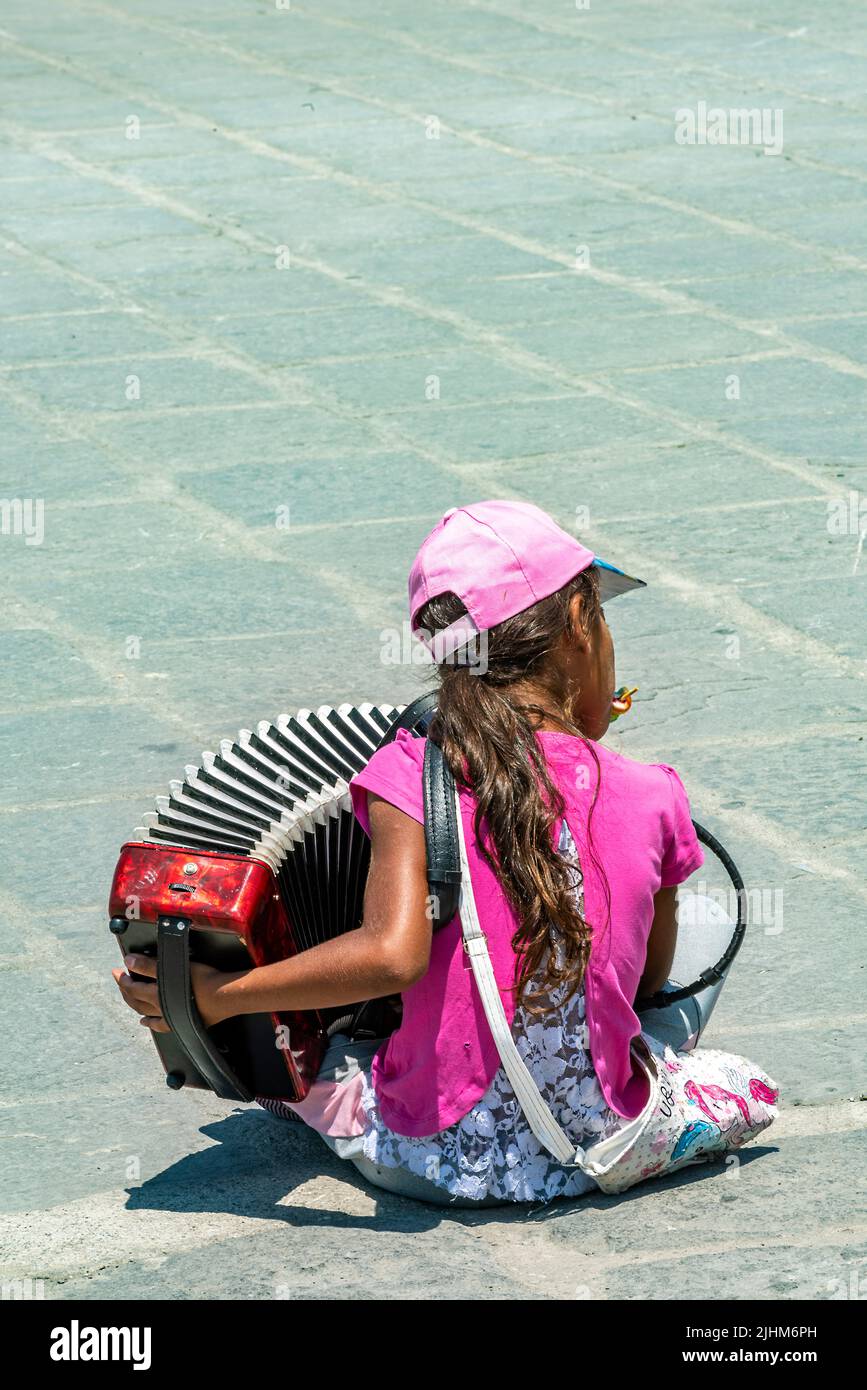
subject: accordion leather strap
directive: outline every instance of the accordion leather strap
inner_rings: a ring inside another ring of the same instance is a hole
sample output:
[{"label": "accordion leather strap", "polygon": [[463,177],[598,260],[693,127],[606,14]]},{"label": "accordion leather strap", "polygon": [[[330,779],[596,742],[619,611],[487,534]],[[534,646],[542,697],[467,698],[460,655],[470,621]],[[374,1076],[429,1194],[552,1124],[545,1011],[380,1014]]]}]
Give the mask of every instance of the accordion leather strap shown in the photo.
[{"label": "accordion leather strap", "polygon": [[227,1064],[208,1033],[195,1005],[191,979],[189,945],[189,923],[185,918],[160,917],[158,921],[158,996],[163,1017],[192,1064],[218,1097],[229,1100],[251,1101],[253,1096]]}]

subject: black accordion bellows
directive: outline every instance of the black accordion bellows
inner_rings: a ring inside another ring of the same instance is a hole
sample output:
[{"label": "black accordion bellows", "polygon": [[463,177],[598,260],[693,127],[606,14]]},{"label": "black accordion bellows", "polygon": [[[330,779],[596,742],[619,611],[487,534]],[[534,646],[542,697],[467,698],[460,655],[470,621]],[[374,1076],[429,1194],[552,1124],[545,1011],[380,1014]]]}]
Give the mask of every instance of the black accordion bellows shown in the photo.
[{"label": "black accordion bellows", "polygon": [[336,709],[328,706],[258,723],[256,732],[241,730],[236,741],[222,740],[218,754],[204,752],[201,766],[186,765],[184,779],[170,782],[170,795],[156,798],[156,811],[146,814],[134,833],[136,839],[262,858],[273,870],[302,950],[359,925],[370,852],[368,840],[352,813],[347,781],[365,766],[403,707],[345,704]]}]

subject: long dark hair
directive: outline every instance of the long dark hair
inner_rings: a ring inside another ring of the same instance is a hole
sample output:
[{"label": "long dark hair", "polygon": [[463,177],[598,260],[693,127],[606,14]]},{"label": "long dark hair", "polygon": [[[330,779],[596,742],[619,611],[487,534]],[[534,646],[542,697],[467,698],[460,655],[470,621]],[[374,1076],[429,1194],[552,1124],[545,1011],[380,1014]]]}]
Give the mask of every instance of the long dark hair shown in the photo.
[{"label": "long dark hair", "polygon": [[[565,732],[585,739],[582,729],[563,712],[562,692],[557,690],[554,664],[547,659],[556,643],[571,630],[570,602],[576,593],[581,595],[581,626],[588,635],[602,619],[597,573],[592,566],[551,595],[482,634],[484,661],[474,664],[455,655],[438,665],[438,709],[428,733],[440,746],[458,785],[468,788],[476,800],[474,826],[479,852],[490,866],[519,922],[511,944],[518,957],[516,995],[530,1014],[543,1015],[550,1007],[549,990],[565,982],[567,999],[582,984],[590,953],[592,928],[577,906],[568,866],[553,844],[553,828],[565,812],[564,798],[550,776],[532,719],[553,721]],[[416,625],[434,635],[466,613],[463,603],[453,592],[431,598],[418,613]],[[545,693],[545,705],[523,702],[514,687],[529,679]],[[549,951],[551,922],[560,931],[561,953]],[[591,741],[584,739],[596,763],[596,786],[589,815],[595,806],[599,787],[599,762]],[[548,951],[548,956],[539,989],[532,991],[528,987]]]}]

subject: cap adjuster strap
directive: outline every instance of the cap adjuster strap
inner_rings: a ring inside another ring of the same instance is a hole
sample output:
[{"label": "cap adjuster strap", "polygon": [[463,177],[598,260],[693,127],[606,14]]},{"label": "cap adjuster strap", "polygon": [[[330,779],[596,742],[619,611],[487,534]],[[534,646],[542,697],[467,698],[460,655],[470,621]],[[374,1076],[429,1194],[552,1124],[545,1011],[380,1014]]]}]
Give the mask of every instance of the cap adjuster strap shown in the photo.
[{"label": "cap adjuster strap", "polygon": [[437,664],[442,664],[456,651],[474,641],[480,634],[479,628],[469,613],[465,613],[446,627],[432,634],[423,628],[416,629],[413,635],[430,653]]}]

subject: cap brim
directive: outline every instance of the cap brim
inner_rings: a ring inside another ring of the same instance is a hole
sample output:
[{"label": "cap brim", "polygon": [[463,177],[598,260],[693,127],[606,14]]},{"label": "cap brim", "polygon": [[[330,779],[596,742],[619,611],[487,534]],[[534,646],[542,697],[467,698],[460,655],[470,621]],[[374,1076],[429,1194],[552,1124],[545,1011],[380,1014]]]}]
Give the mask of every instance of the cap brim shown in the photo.
[{"label": "cap brim", "polygon": [[599,576],[600,600],[603,604],[609,600],[629,591],[646,587],[646,582],[628,575],[595,555],[593,563],[598,570]]}]

